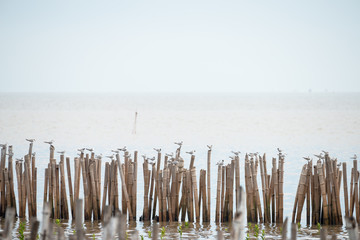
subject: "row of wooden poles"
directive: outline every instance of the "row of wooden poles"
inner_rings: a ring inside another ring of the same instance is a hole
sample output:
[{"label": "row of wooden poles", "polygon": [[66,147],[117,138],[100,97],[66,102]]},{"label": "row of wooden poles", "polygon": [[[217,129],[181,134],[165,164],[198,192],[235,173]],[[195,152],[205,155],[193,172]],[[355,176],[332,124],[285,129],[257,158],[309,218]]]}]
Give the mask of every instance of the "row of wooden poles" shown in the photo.
[{"label": "row of wooden poles", "polygon": [[[360,220],[359,174],[356,156],[353,159],[353,166],[351,170],[350,185],[348,185],[347,176],[347,167],[346,162],[337,164],[337,159],[332,159],[326,151],[324,155],[316,155],[319,159],[316,164],[312,165],[312,160],[309,158],[305,158],[309,162],[303,166],[298,186],[293,211],[292,222],[301,222],[302,210],[306,202],[306,224],[315,224],[319,223],[330,225],[339,225],[343,224],[343,220],[341,206],[340,192],[342,178],[343,180],[343,191],[345,211],[345,217],[354,218],[358,224]],[[340,168],[342,165],[342,171]]]},{"label": "row of wooden poles", "polygon": [[[35,166],[35,156],[31,153],[32,149],[32,144],[30,144],[29,150],[29,154],[25,156],[25,160],[16,160],[15,165],[16,176],[18,184],[17,183],[18,201],[18,208],[19,206],[18,215],[20,217],[24,217],[26,213],[26,207],[28,210],[28,216],[36,216],[37,212],[36,204],[37,184],[37,169]],[[6,208],[14,208],[16,213],[17,207],[14,185],[13,156],[13,151],[12,146],[1,145],[0,177],[0,215],[5,217],[5,212]],[[8,167],[6,167],[6,156],[8,156]]]},{"label": "row of wooden poles", "polygon": [[184,161],[181,155],[181,144],[176,151],[175,156],[165,155],[164,160],[163,169],[161,169],[161,164],[162,158],[160,150],[158,150],[157,159],[152,161],[144,157],[143,169],[144,183],[144,208],[141,220],[146,221],[152,219],[156,219],[161,222],[170,221],[185,221],[186,217],[189,222],[200,222],[200,209],[202,209],[202,222],[210,222],[210,173],[211,147],[209,147],[207,158],[207,171],[203,169],[200,170],[200,176],[199,187],[197,183],[196,168],[194,165],[195,159],[193,152],[189,152],[191,155],[190,164],[188,170],[184,166]]},{"label": "row of wooden poles", "polygon": [[[115,156],[105,163],[104,177],[101,170],[102,162],[101,156],[95,156],[94,152],[84,153],[85,149],[81,149],[78,157],[74,158],[74,178],[72,178],[70,158],[61,153],[59,162],[55,158],[55,147],[50,145],[49,162],[45,170],[44,189],[44,204],[49,203],[51,212],[50,217],[56,219],[67,219],[75,217],[75,202],[80,198],[84,199],[84,220],[98,220],[103,218],[105,206],[109,206],[112,216],[120,209],[131,221],[136,220],[138,183],[138,154],[136,150],[133,157],[126,149],[114,150]],[[190,163],[188,169],[184,165],[184,159],[181,153],[181,145],[179,145],[174,156],[167,155],[162,156],[161,151],[157,149],[157,159],[151,159],[144,157],[143,168],[144,184],[143,215],[139,218],[143,221],[155,220],[163,222],[173,221],[210,222],[211,189],[210,185],[211,147],[209,147],[207,157],[207,169],[201,169],[199,179],[196,175],[195,158],[194,152],[190,152]],[[303,166],[295,199],[292,222],[300,222],[303,208],[306,200],[306,224],[342,224],[342,213],[340,201],[341,181],[343,177],[345,210],[345,217],[356,216],[356,220],[360,223],[359,175],[356,158],[352,169],[350,187],[347,181],[346,163],[342,164],[342,171],[336,159],[331,159],[327,153],[313,166],[311,159]],[[250,154],[245,155],[244,173],[246,196],[247,222],[279,223],[283,222],[284,155],[280,151],[278,158],[272,158],[272,170],[268,173],[266,155]],[[5,208],[13,207],[18,217],[32,216],[37,216],[37,176],[36,159],[33,150],[33,142],[30,142],[28,153],[21,159],[16,159],[15,166],[17,182],[17,199],[15,194],[13,166],[13,151],[12,146],[1,145],[0,174],[0,214],[5,217]],[[233,221],[234,205],[238,202],[237,191],[240,185],[240,164],[239,153],[234,153],[229,164],[218,163],[215,215],[215,222]],[[125,157],[119,157],[122,150]],[[84,190],[80,197],[80,188]],[[257,179],[261,179],[260,185]]]},{"label": "row of wooden poles", "polygon": [[301,222],[302,211],[306,200],[306,221],[307,225],[311,224],[316,225],[317,223],[329,225],[339,225],[343,224],[340,197],[341,180],[343,174],[344,182],[344,190],[345,212],[346,217],[352,216],[354,207],[354,203],[360,204],[359,203],[355,196],[358,194],[356,175],[357,171],[357,163],[355,160],[353,170],[354,176],[351,176],[351,200],[356,200],[351,202],[351,210],[349,215],[348,193],[347,180],[346,163],[343,163],[343,170],[340,169],[341,164],[337,164],[337,159],[331,159],[328,153],[323,156],[318,154],[319,160],[313,165],[311,158],[305,158],[309,162],[303,166],[300,177],[294,204],[292,218],[292,222]]},{"label": "row of wooden poles", "polygon": [[[271,175],[267,173],[266,155],[261,156],[257,154],[246,154],[244,168],[246,196],[247,222],[276,223],[283,223],[283,203],[284,163],[284,156],[279,152],[278,166],[276,157],[272,159],[272,170]],[[235,188],[235,195],[240,183],[240,166],[238,153],[236,153],[229,164],[225,165],[221,162],[218,167],[216,205],[215,222],[227,222],[233,220],[233,194]],[[261,204],[260,192],[258,182],[258,169],[260,165],[260,171],[262,191],[262,202]],[[238,200],[236,196],[236,204]]]}]

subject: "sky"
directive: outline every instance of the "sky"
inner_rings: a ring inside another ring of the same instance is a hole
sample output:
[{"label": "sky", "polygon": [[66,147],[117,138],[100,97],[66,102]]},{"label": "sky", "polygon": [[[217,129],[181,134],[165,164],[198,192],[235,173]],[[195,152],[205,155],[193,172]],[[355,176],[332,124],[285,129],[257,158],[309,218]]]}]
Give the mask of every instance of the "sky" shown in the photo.
[{"label": "sky", "polygon": [[258,1],[196,1],[192,0],[172,1],[66,1],[5,1],[0,1],[0,92],[270,92],[305,92],[309,91],[360,92],[360,0],[346,0]]}]

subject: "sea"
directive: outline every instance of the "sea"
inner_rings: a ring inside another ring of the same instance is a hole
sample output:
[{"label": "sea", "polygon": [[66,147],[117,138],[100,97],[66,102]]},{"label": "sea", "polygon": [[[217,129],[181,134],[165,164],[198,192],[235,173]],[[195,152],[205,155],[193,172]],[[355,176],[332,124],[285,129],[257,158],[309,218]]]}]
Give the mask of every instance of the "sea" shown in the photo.
[{"label": "sea", "polygon": [[[38,214],[40,219],[43,202],[44,171],[49,160],[49,145],[43,142],[53,140],[56,151],[66,151],[65,155],[73,158],[77,156],[77,149],[85,147],[94,149],[95,153],[104,155],[103,162],[108,160],[105,156],[111,155],[111,150],[126,146],[130,152],[137,150],[140,155],[151,157],[156,155],[154,148],[161,148],[163,153],[173,153],[178,146],[173,143],[183,141],[183,156],[186,167],[190,160],[190,156],[184,152],[195,150],[195,165],[198,172],[206,167],[207,145],[212,145],[211,182],[211,197],[212,201],[211,220],[209,224],[191,224],[183,229],[182,239],[216,239],[218,229],[224,231],[225,238],[229,238],[231,225],[214,223],[216,191],[217,162],[223,160],[227,163],[232,155],[231,151],[240,151],[240,182],[244,186],[244,157],[246,153],[266,153],[270,169],[270,159],[277,156],[277,148],[282,149],[285,154],[284,199],[284,216],[291,218],[295,195],[302,166],[307,162],[302,158],[309,156],[317,160],[314,156],[324,150],[340,162],[347,162],[349,172],[354,154],[360,155],[360,93],[306,92],[268,93],[161,93],[0,93],[0,143],[6,143],[13,146],[15,158],[20,158],[27,154],[29,145],[25,138],[36,138],[33,149],[36,153],[36,164],[38,171]],[[318,228],[305,225],[305,210],[298,233],[299,239],[314,239],[319,238]],[[136,231],[147,239],[151,225],[137,221],[128,225],[129,234]],[[100,240],[102,235],[101,222],[86,222],[85,228],[88,235]],[[259,225],[269,239],[279,239],[281,227],[274,225]],[[178,223],[159,224],[167,229],[164,239],[179,239]],[[142,215],[143,179],[142,171],[138,171],[138,199],[137,216]],[[328,227],[329,234],[335,233],[340,239],[348,237],[344,226]],[[72,233],[74,226],[71,220],[61,222],[66,232]],[[251,237],[255,233],[245,226]]]}]

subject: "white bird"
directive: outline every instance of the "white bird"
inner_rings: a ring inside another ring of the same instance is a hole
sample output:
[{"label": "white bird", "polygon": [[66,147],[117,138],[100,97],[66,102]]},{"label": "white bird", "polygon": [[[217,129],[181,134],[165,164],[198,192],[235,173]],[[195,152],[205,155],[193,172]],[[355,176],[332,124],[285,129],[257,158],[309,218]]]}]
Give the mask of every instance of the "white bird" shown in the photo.
[{"label": "white bird", "polygon": [[146,160],[147,159],[146,155],[142,155],[143,159]]},{"label": "white bird", "polygon": [[183,142],[183,141],[179,142],[174,142],[174,144],[181,146],[182,146]]},{"label": "white bird", "polygon": [[16,158],[16,160],[21,162],[24,161],[23,158]]},{"label": "white bird", "polygon": [[249,153],[248,155],[251,157],[249,158],[253,158],[254,157],[254,153]]},{"label": "white bird", "polygon": [[194,150],[192,151],[186,152],[187,154],[194,155],[194,153],[197,151]]},{"label": "white bird", "polygon": [[35,140],[36,139],[24,139],[27,141],[33,143]]},{"label": "white bird", "polygon": [[234,156],[230,156],[228,157],[232,160],[235,160],[235,157]]},{"label": "white bird", "polygon": [[11,152],[10,152],[5,155],[7,155],[12,157],[14,154]]},{"label": "white bird", "polygon": [[107,158],[111,158],[109,159],[114,160],[114,155],[109,155],[111,156],[104,156]]},{"label": "white bird", "polygon": [[308,161],[310,161],[311,160],[309,156],[308,157],[304,157],[302,158]]},{"label": "white bird", "polygon": [[216,165],[223,166],[224,164],[224,160],[222,160],[218,162],[217,161]]},{"label": "white bird", "polygon": [[356,160],[357,160],[357,155],[355,153],[353,157],[351,157],[351,159]]},{"label": "white bird", "polygon": [[113,152],[117,154],[119,153],[119,150],[111,150],[111,152]]},{"label": "white bird", "polygon": [[231,151],[234,155],[238,156],[241,152],[240,151],[236,151],[235,153],[235,151]]},{"label": "white bird", "polygon": [[3,144],[0,144],[0,145],[2,148],[6,148],[7,147],[7,143]]},{"label": "white bird", "polygon": [[173,153],[167,154],[169,153],[164,154],[168,157],[173,157]]},{"label": "white bird", "polygon": [[45,141],[43,142],[51,145],[54,143],[54,140],[49,140],[51,141]]},{"label": "white bird", "polygon": [[328,155],[328,152],[323,150],[321,151],[326,155]]},{"label": "white bird", "polygon": [[100,159],[102,158],[102,154],[100,152],[100,154],[95,156],[95,158]]},{"label": "white bird", "polygon": [[277,148],[278,152],[279,152],[282,153],[280,152],[284,151],[279,148]]},{"label": "white bird", "polygon": [[119,151],[123,151],[123,152],[127,151],[127,149],[125,145],[123,148],[118,148]]},{"label": "white bird", "polygon": [[212,145],[207,145],[208,148],[211,152],[212,148]]},{"label": "white bird", "polygon": [[154,148],[153,149],[159,153],[161,152],[161,148],[158,149]]},{"label": "white bird", "polygon": [[60,151],[56,152],[62,155],[66,154],[65,153],[65,151]]},{"label": "white bird", "polygon": [[318,155],[314,154],[314,156],[320,159],[324,159],[323,154],[321,152],[320,155]]},{"label": "white bird", "polygon": [[173,157],[170,162],[170,164],[175,165],[177,165],[179,163],[177,159],[176,161]]},{"label": "white bird", "polygon": [[80,148],[82,149],[78,149],[76,150],[82,153],[85,151],[85,148]]},{"label": "white bird", "polygon": [[87,151],[92,152],[94,151],[93,148],[86,148]]}]

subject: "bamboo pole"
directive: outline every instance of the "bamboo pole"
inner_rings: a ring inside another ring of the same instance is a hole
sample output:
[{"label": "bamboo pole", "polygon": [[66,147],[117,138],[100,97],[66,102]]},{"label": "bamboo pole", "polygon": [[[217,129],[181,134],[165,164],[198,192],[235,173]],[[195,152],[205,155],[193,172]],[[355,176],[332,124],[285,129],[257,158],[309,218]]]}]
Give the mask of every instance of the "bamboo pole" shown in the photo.
[{"label": "bamboo pole", "polygon": [[345,217],[349,217],[349,208],[348,203],[349,205],[348,198],[348,194],[347,177],[347,173],[346,162],[344,162],[343,165],[343,178],[344,194],[345,210]]},{"label": "bamboo pole", "polygon": [[300,178],[300,182],[298,200],[298,207],[297,211],[296,220],[297,223],[301,222],[301,217],[302,209],[304,204],[306,188],[307,174],[307,165],[305,164],[302,169],[301,175]]},{"label": "bamboo pole", "polygon": [[319,179],[321,193],[322,197],[323,215],[323,221],[325,225],[329,224],[328,213],[328,206],[327,199],[325,182],[323,169],[321,163],[320,159],[317,163],[317,168]]},{"label": "bamboo pole", "polygon": [[[153,212],[152,219],[155,219],[156,209],[157,202],[158,196],[159,191],[158,190],[159,185],[158,184],[158,178],[160,169],[161,159],[161,152],[159,151],[157,155],[157,159],[156,180],[155,178],[157,185],[156,183],[155,189],[155,193],[153,207]],[[160,215],[159,216],[160,218]]]},{"label": "bamboo pole", "polygon": [[210,221],[211,213],[211,187],[210,183],[211,175],[211,158],[212,146],[209,146],[207,157],[207,205],[206,209],[208,210],[207,215],[207,220],[205,221]]},{"label": "bamboo pole", "polygon": [[196,167],[194,167],[191,169],[192,183],[194,193],[195,205],[196,218],[196,222],[200,222],[200,211],[198,201],[199,203],[198,194],[197,184],[196,175]]},{"label": "bamboo pole", "polygon": [[[216,205],[215,222],[218,223],[219,223],[220,219],[220,199],[221,185],[222,173],[222,169],[221,165],[218,165],[218,173],[217,184],[217,188]],[[209,210],[210,212],[210,209]]]},{"label": "bamboo pole", "polygon": [[127,206],[127,209],[129,214],[129,218],[132,219],[133,219],[133,217],[132,210],[131,210],[129,198],[126,186],[125,181],[124,175],[120,166],[121,165],[120,158],[119,154],[116,154],[116,156],[118,163],[119,170],[120,174],[121,182],[123,190],[124,193]]}]

